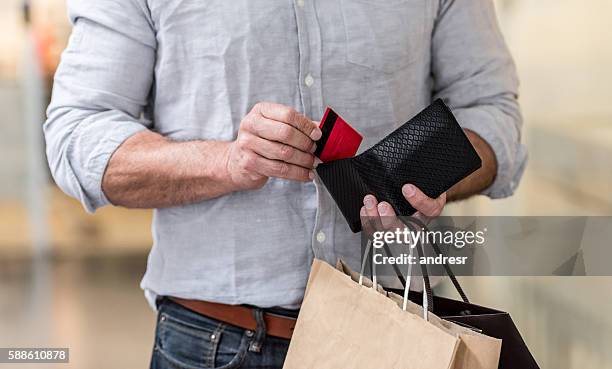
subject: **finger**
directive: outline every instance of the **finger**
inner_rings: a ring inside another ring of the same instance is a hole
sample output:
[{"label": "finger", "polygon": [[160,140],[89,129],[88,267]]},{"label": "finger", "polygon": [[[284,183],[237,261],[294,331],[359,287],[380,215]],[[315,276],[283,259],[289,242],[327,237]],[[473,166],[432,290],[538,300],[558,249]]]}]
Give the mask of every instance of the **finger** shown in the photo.
[{"label": "finger", "polygon": [[285,123],[294,127],[315,141],[321,138],[322,134],[316,123],[311,120],[291,107],[280,104],[265,102],[259,102],[255,108],[263,117]]},{"label": "finger", "polygon": [[309,153],[306,153],[288,145],[268,140],[252,135],[248,135],[245,139],[247,142],[245,147],[268,159],[277,160],[296,165],[309,169],[315,168],[315,156]]},{"label": "finger", "polygon": [[251,120],[247,120],[245,130],[255,135],[265,139],[282,143],[293,147],[301,151],[308,153],[314,152],[315,146],[313,140],[297,129],[287,124],[260,116],[256,116]]},{"label": "finger", "polygon": [[362,230],[367,237],[371,241],[375,232],[382,228],[376,226],[376,220],[380,219],[377,217],[372,217],[368,215],[365,205],[361,207],[360,213],[360,217],[362,225]]},{"label": "finger", "polygon": [[378,204],[378,210],[383,228],[387,230],[394,230],[398,228],[404,228],[404,226],[401,222],[397,217],[395,212],[392,206],[388,202],[383,201]]},{"label": "finger", "polygon": [[273,177],[306,182],[314,179],[314,172],[303,167],[276,160],[271,160],[261,156],[256,155],[252,162],[252,165],[249,169],[254,171],[264,176]]},{"label": "finger", "polygon": [[407,184],[402,187],[402,192],[407,201],[419,212],[428,217],[435,217],[439,216],[443,209],[446,199],[445,193],[437,199],[431,199],[415,186],[411,184]]},{"label": "finger", "polygon": [[367,212],[365,206],[362,206],[360,210],[360,217],[364,234],[371,238],[373,233],[375,230],[373,226],[373,222],[371,222],[367,214]]},{"label": "finger", "polygon": [[369,194],[364,197],[363,202],[364,205],[366,209],[366,216],[373,217],[379,217],[378,209],[377,207],[378,203],[377,199],[373,195]]},{"label": "finger", "polygon": [[[411,215],[410,218],[414,218],[418,220],[422,223],[426,225],[428,225],[432,219],[432,217],[425,216],[425,215],[418,211]],[[416,224],[414,226],[420,227],[420,225]]]},{"label": "finger", "polygon": [[369,223],[368,227],[374,230],[383,230],[383,228],[377,206],[378,202],[375,196],[369,194],[364,197],[363,202],[365,209],[365,220]]}]

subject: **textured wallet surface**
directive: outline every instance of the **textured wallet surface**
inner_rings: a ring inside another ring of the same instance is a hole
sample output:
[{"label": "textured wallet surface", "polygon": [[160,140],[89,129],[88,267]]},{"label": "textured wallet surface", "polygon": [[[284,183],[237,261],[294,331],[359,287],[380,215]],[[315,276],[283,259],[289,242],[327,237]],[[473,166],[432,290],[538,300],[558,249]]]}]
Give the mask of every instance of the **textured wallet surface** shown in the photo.
[{"label": "textured wallet surface", "polygon": [[403,197],[401,189],[404,184],[410,183],[415,185],[431,198],[436,198],[455,184],[476,170],[481,166],[481,160],[452,113],[442,100],[439,99],[368,150],[355,157],[337,160],[321,164],[316,169],[321,179],[337,204],[353,232],[361,231],[360,209],[363,205],[363,199],[366,194],[373,194],[380,201],[386,201],[392,205],[397,215],[411,215],[416,211]]}]

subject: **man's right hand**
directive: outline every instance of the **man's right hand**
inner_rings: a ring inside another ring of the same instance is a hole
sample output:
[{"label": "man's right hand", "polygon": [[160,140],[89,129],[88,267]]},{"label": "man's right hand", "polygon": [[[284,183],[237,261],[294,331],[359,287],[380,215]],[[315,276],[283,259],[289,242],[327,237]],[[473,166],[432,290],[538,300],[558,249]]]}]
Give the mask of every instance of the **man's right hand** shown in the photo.
[{"label": "man's right hand", "polygon": [[322,134],[316,123],[294,109],[284,105],[266,102],[261,102],[256,104],[241,122],[236,140],[230,144],[227,152],[226,167],[230,178],[237,190],[257,189],[265,185],[269,177],[275,177],[299,181],[308,181],[314,179],[315,158],[313,154],[316,147],[315,141],[321,138]]},{"label": "man's right hand", "polygon": [[270,103],[258,103],[242,120],[236,140],[231,142],[209,140],[173,141],[155,132],[147,130],[137,133],[125,140],[111,156],[102,183],[104,193],[113,204],[133,208],[160,208],[177,206],[214,198],[236,191],[261,188],[271,176],[302,181],[311,180],[313,175],[315,142],[322,134],[316,123],[289,107]]}]

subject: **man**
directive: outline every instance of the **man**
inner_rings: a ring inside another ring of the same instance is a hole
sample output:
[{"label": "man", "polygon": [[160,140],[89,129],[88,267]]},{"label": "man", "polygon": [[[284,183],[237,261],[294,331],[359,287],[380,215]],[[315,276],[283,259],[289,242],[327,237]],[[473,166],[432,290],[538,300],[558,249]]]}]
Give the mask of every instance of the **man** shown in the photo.
[{"label": "man", "polygon": [[[494,198],[512,195],[523,171],[526,153],[520,142],[521,119],[517,101],[517,81],[514,66],[498,28],[492,3],[486,0],[273,0],[209,1],[153,0],[74,0],[68,3],[73,33],[58,70],[45,128],[48,158],[56,182],[67,193],[79,199],[90,213],[107,204],[136,208],[154,208],[153,244],[142,286],[148,299],[160,311],[152,363],[153,368],[280,368],[287,350],[293,319],[301,302],[313,257],[333,263],[340,257],[356,267],[359,263],[359,237],[353,235],[324,187],[313,173],[315,144],[322,135],[316,124],[328,104],[342,114],[365,138],[362,148],[369,147],[439,97],[446,100],[484,161],[481,169],[437,199],[430,199],[409,183],[402,189],[407,201],[426,216],[439,216],[446,202],[482,193]],[[393,214],[390,206],[367,195],[362,213],[373,216]]]}]

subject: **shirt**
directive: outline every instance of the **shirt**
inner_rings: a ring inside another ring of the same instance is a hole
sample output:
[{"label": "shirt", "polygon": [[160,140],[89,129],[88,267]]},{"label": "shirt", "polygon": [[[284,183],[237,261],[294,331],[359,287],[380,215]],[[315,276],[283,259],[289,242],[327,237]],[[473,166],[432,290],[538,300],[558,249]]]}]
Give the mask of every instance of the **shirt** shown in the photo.
[{"label": "shirt", "polygon": [[[219,0],[197,1],[164,0],[68,0],[68,9],[73,31],[58,68],[44,130],[49,163],[55,181],[66,193],[80,200],[89,212],[110,203],[100,186],[110,156],[126,138],[149,128],[173,140],[234,140],[241,120],[258,101],[270,101],[290,106],[318,121],[327,105],[332,107],[365,136],[361,149],[368,148],[439,97],[452,107],[460,125],[477,133],[493,147],[499,168],[494,184],[483,193],[495,198],[512,195],[525,165],[526,151],[520,141],[521,117],[517,99],[517,78],[513,62],[498,27],[493,4],[487,0]],[[313,257],[335,264],[338,257],[358,268],[360,256],[360,236],[352,233],[321,181],[305,183],[272,178],[261,190],[236,192],[190,205],[154,210],[152,230],[154,240],[142,286],[150,300],[163,295],[233,304],[295,308],[300,305]]]}]

